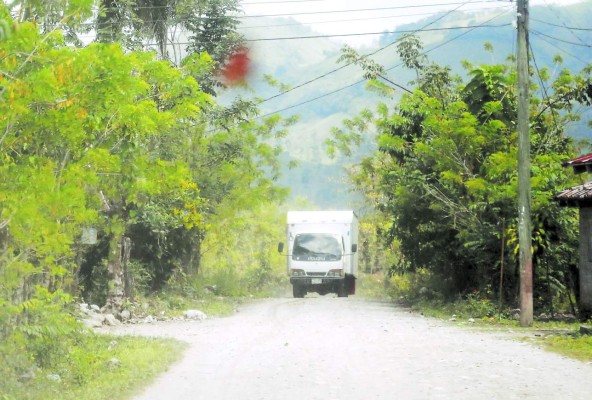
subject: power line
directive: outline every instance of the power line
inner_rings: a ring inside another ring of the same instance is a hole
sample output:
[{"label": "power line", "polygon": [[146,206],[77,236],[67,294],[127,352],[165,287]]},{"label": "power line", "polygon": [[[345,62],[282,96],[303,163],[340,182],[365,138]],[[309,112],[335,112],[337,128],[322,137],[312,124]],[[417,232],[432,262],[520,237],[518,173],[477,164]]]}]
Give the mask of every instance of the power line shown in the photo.
[{"label": "power line", "polygon": [[[415,8],[430,8],[454,5],[479,4],[495,3],[499,4],[500,2],[511,3],[513,0],[477,0],[479,1],[457,2],[433,3],[428,4],[385,7],[365,8],[359,9],[337,10],[313,11],[290,13],[269,14],[255,15],[237,15],[232,17],[240,19],[247,18],[277,17],[284,17],[306,15],[313,15],[337,13],[346,13],[361,12],[378,11]],[[276,4],[324,1],[322,0],[296,0],[287,2],[273,1],[265,3],[242,3],[245,4],[253,5],[260,4]],[[135,10],[144,9],[169,9],[173,10],[174,7],[170,5],[155,6],[143,6],[129,7]],[[122,10],[122,7],[102,7],[98,8],[93,8],[93,11],[106,10]]]},{"label": "power line", "polygon": [[[424,8],[429,8],[453,5],[462,5],[489,3],[511,2],[513,0],[480,0],[478,1],[452,2],[442,3],[435,3],[419,5],[413,5],[371,8],[361,9],[337,10],[321,11],[313,11],[297,13],[268,14],[266,15],[238,15],[230,16],[226,15],[223,17],[230,17],[239,20],[241,19],[271,17],[309,15],[358,12],[392,10],[401,9]],[[174,22],[174,18],[169,19],[164,18],[142,20],[147,23],[176,22],[183,22],[179,20]],[[134,7],[134,9],[159,9],[170,8],[170,5],[164,5],[162,6],[142,6]],[[399,15],[397,17],[424,15],[434,14],[437,12]],[[207,16],[193,16],[193,18],[206,20],[214,18]],[[104,8],[100,8],[100,10],[121,10],[121,8],[115,7],[108,7]],[[95,26],[96,22],[80,23],[81,26]],[[107,21],[102,23],[104,25],[120,25],[116,22]],[[471,11],[477,11],[493,9],[498,7],[490,7],[477,9]],[[301,23],[306,24],[330,23],[333,21],[323,21],[321,22]],[[320,1],[324,0],[296,0],[292,2]],[[356,19],[344,20],[344,22],[360,20],[364,20],[364,18]],[[374,17],[369,19],[381,19],[390,17]],[[285,2],[272,1],[268,3],[283,3]],[[99,11],[99,9],[94,9],[94,11]]]},{"label": "power line", "polygon": [[[529,42],[530,54],[531,54],[534,66],[537,73],[542,90],[542,95],[544,99],[546,99],[549,104],[550,104],[550,97],[549,97],[547,89],[543,80],[538,66],[536,60],[534,53],[534,51],[531,44]],[[556,131],[559,132],[559,129],[558,124],[556,118],[555,111],[552,107],[551,109],[551,113],[552,117],[555,127]]]},{"label": "power line", "polygon": [[554,13],[555,17],[559,19],[563,26],[567,28],[573,36],[574,37],[580,42],[584,44],[586,43],[575,33],[573,29],[567,27],[564,21],[560,18],[561,14],[562,13],[558,10],[555,11],[545,0],[545,3],[547,7],[550,11]]},{"label": "power line", "polygon": [[299,103],[279,110],[265,114],[260,117],[261,118],[280,113],[303,105],[320,99],[334,94],[364,82],[364,80],[359,80],[351,84],[332,91],[308,100]]},{"label": "power line", "polygon": [[[245,39],[246,42],[254,42],[288,40],[317,39],[322,38],[345,37],[376,35],[381,35],[387,33],[415,33],[422,32],[445,31],[464,29],[491,28],[500,28],[509,26],[512,24],[508,23],[507,24],[493,25],[474,25],[450,27],[434,28],[428,28],[416,30],[402,30],[394,32],[387,32],[383,31],[379,32],[352,33],[342,34],[328,34],[305,36],[277,37],[254,39]],[[189,45],[193,42],[170,42],[169,45]],[[147,43],[144,45],[151,46],[159,45],[156,43]],[[370,56],[381,50],[380,48],[378,51],[370,54]]]},{"label": "power line", "polygon": [[531,30],[531,32],[537,35],[546,37],[553,40],[564,43],[572,45],[581,47],[592,48],[592,44],[582,43],[578,43],[562,39],[549,35],[543,33],[535,30]]},{"label": "power line", "polygon": [[[402,18],[411,16],[434,15],[438,12],[423,12],[425,13],[401,14],[386,16],[361,18],[330,20],[332,21],[304,22],[285,24],[252,26],[242,26],[241,29],[275,27],[301,25],[311,25],[331,23],[384,19],[395,18]],[[239,16],[222,16],[233,18],[237,20],[248,18],[257,18],[281,16],[308,15],[334,13],[342,13],[362,11],[377,11],[389,9],[400,9],[426,7],[428,8],[440,5],[438,4],[433,4],[429,5],[422,5],[400,6],[369,9],[353,10],[339,10],[319,12],[312,12],[289,14],[261,15]],[[172,15],[170,18],[143,19],[142,22],[150,24],[157,23],[181,23],[187,18],[180,19],[176,19]],[[464,5],[480,3],[491,3],[495,0],[485,0],[476,2],[471,1],[462,3],[440,3],[443,5]],[[221,17],[199,16],[191,16],[196,20],[207,20],[220,18]],[[107,26],[116,26],[121,25],[120,22],[104,21],[100,25]],[[138,7],[138,9],[157,9],[169,6],[146,6],[144,7]],[[496,9],[500,7],[487,7],[483,8],[475,9],[469,11],[483,11]],[[85,22],[78,24],[81,26],[96,26],[98,22]],[[109,8],[107,9],[118,10],[118,8]],[[52,26],[61,26],[59,23]],[[455,10],[461,7],[456,7]]]},{"label": "power line", "polygon": [[592,31],[592,28],[582,28],[569,26],[557,24],[533,18],[530,19],[534,21],[547,25],[556,27],[563,28],[570,30],[583,31]]},{"label": "power line", "polygon": [[[434,15],[434,12],[422,12],[424,13],[400,14],[392,15],[375,17],[359,18],[343,19],[329,20],[310,22],[300,22],[286,23],[265,25],[261,25],[249,26],[241,25],[240,30],[248,29],[257,29],[264,28],[285,27],[295,26],[310,25],[316,25],[347,22],[366,21],[385,19],[394,19],[410,17],[425,16]],[[487,7],[485,8],[481,8],[477,11],[497,10],[501,7]]]},{"label": "power line", "polygon": [[[462,37],[470,33],[477,28],[473,28],[469,30],[453,37],[446,41],[442,42],[426,51],[420,54],[424,55],[429,53],[452,42],[457,40]],[[488,23],[502,16],[506,15],[509,11],[508,10],[503,13],[495,16],[483,22]],[[387,69],[389,71],[402,65],[402,62],[396,65]],[[510,23],[505,26],[511,25]]]},{"label": "power line", "polygon": [[[383,31],[379,32],[351,33],[345,34],[329,34],[305,36],[280,37],[253,39],[246,39],[247,42],[269,41],[284,40],[311,39],[323,38],[342,37],[362,36],[371,35],[381,35],[389,32]],[[508,23],[507,24],[495,25],[480,25],[464,26],[448,27],[425,29],[423,29],[419,32],[445,31],[462,29],[487,28],[497,28],[509,26],[512,24]],[[400,30],[395,33],[409,33],[418,32],[415,30]]]},{"label": "power line", "polygon": [[[263,100],[261,103],[265,102],[283,95],[293,90],[300,88],[334,73],[349,66],[353,64],[353,62],[350,62],[344,65],[326,73],[318,77],[312,79],[287,90]],[[446,14],[424,25],[421,29],[425,29],[439,20],[450,14],[454,11],[458,10],[463,5],[460,5]],[[389,44],[375,51],[364,56],[365,57],[369,57],[376,54],[381,51],[400,41],[402,39],[397,39]],[[359,82],[355,83],[358,84]]]},{"label": "power line", "polygon": [[[499,3],[501,0],[481,0],[479,1],[459,2],[441,3],[422,5],[409,5],[403,6],[381,7],[360,9],[338,10],[318,11],[314,11],[291,13],[270,14],[256,15],[251,15],[239,16],[240,19],[249,18],[276,17],[298,16],[303,15],[318,15],[322,14],[345,13],[358,12],[379,11],[400,9],[421,8],[438,7],[442,6],[455,5],[480,4],[481,3]],[[509,0],[502,0],[507,1]]]},{"label": "power line", "polygon": [[[312,102],[331,95],[364,82],[364,80],[359,80],[352,84],[305,101],[280,110],[265,114],[264,117],[278,113]],[[353,64],[353,61],[347,64],[311,80],[303,83],[292,89],[290,89],[279,94],[266,99],[261,102],[262,103],[287,93],[294,89],[302,87],[319,79],[325,77],[346,67]],[[400,38],[375,51],[364,56],[367,57],[374,55],[383,50],[399,42],[402,39]],[[422,32],[429,26],[446,16],[446,14],[432,21],[415,31],[415,33]],[[477,28],[474,28],[470,31],[464,33],[444,43],[446,44],[470,32]],[[485,24],[507,13],[507,11],[484,22]],[[421,54],[426,54],[430,51],[432,51],[443,45],[431,49]],[[389,69],[390,70],[403,64],[398,64],[398,65]],[[447,15],[451,14],[454,10],[450,10]]]},{"label": "power line", "polygon": [[531,29],[531,33],[532,33],[551,46],[555,47],[557,49],[567,55],[576,59],[586,65],[590,64],[589,63],[589,62],[582,59],[578,56],[569,52],[563,47],[559,46],[545,38],[538,35],[537,32],[533,32]]}]

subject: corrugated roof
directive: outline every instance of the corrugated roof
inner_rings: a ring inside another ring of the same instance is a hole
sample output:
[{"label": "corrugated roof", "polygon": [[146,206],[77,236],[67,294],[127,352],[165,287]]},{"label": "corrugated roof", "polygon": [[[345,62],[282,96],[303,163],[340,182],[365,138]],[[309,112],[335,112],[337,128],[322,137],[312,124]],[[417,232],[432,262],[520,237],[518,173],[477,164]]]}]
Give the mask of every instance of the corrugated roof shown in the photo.
[{"label": "corrugated roof", "polygon": [[559,193],[554,196],[554,199],[559,202],[560,206],[575,207],[588,206],[592,205],[592,182],[576,186],[566,189]]},{"label": "corrugated roof", "polygon": [[570,166],[586,164],[592,163],[592,153],[580,156],[572,160],[567,161],[561,164],[564,166]]},{"label": "corrugated roof", "polygon": [[562,163],[562,166],[565,167],[571,166],[576,174],[584,173],[585,172],[592,173],[592,153],[590,154],[583,155],[572,160],[567,161]]}]

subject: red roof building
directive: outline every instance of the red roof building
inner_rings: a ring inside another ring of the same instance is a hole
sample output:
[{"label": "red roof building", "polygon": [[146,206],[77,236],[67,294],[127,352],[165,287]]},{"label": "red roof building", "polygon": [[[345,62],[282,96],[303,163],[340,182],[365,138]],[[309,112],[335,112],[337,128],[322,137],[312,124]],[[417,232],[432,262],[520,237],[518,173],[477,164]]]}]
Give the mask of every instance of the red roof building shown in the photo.
[{"label": "red roof building", "polygon": [[[554,199],[559,202],[559,206],[574,207],[588,207],[592,206],[592,182],[587,182],[587,183],[566,189],[559,193],[554,195]],[[576,174],[580,174],[585,172],[592,173],[592,154],[587,154],[561,164],[565,167],[571,166]]]},{"label": "red roof building", "polygon": [[[586,319],[592,317],[592,205],[592,181],[587,183],[566,189],[559,193],[554,195],[554,199],[559,202],[559,206],[574,207],[579,208],[579,263],[578,267],[579,273],[579,285],[580,289],[578,302],[580,317]],[[563,163],[564,167],[571,166],[575,173],[592,173],[592,154],[588,154]]]},{"label": "red roof building", "polygon": [[585,172],[592,173],[592,154],[587,154],[566,162],[562,163],[563,167],[571,166],[576,174],[579,174]]}]

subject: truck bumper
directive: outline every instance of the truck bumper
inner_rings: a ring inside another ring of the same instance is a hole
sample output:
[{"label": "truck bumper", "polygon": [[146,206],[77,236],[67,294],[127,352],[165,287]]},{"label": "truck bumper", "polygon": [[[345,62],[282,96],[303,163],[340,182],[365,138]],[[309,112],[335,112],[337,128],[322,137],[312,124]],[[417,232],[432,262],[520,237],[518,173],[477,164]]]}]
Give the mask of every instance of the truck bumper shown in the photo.
[{"label": "truck bumper", "polygon": [[337,284],[345,278],[339,278],[317,277],[291,277],[289,282],[293,285],[301,285],[305,286],[314,285],[333,285]]}]

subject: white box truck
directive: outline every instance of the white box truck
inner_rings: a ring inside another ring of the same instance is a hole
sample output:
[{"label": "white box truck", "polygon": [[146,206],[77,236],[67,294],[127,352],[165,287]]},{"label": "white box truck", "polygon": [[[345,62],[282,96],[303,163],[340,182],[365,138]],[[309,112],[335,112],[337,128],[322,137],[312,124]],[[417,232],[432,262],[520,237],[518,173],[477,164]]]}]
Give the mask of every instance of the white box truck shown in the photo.
[{"label": "white box truck", "polygon": [[[309,292],[316,292],[322,295],[329,293],[335,293],[340,297],[346,297],[350,294],[355,294],[355,282],[358,272],[358,222],[356,214],[352,211],[288,211],[287,216],[287,269],[293,289],[293,296],[297,298],[303,297]],[[280,243],[278,249],[281,253],[284,249],[284,243]]]}]

